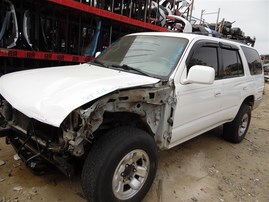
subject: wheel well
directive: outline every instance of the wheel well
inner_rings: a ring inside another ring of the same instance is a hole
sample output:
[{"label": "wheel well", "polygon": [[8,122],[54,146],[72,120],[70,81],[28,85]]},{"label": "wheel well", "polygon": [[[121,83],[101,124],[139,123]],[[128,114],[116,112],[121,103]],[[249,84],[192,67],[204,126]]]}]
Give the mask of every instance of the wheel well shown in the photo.
[{"label": "wheel well", "polygon": [[145,131],[149,134],[153,136],[153,135],[150,129],[143,119],[138,115],[133,113],[125,112],[105,112],[103,116],[103,122],[100,126],[98,130],[98,134],[101,130],[103,135],[104,130],[111,130],[111,129],[123,126],[132,126],[141,129]]},{"label": "wheel well", "polygon": [[141,130],[145,131],[152,136],[154,136],[154,135],[150,129],[145,123],[139,115],[133,113],[125,112],[105,112],[103,115],[103,121],[102,123],[97,130],[93,133],[93,137],[91,140],[91,144],[85,144],[85,150],[86,150],[85,154],[88,154],[89,151],[92,146],[96,142],[106,134],[110,131],[116,128],[118,128],[124,126],[130,126],[141,129]]},{"label": "wheel well", "polygon": [[154,135],[150,129],[140,116],[136,114],[127,112],[104,112],[103,117],[103,121],[101,125],[99,127],[93,134],[91,141],[90,139],[90,144],[89,142],[85,142],[84,147],[85,145],[85,152],[83,156],[84,161],[87,155],[90,151],[93,145],[101,139],[103,138],[103,136],[113,129],[122,127],[123,126],[130,126],[141,129],[149,134],[149,135],[154,136]]},{"label": "wheel well", "polygon": [[254,96],[252,95],[253,96],[249,96],[246,98],[245,99],[243,102],[243,104],[246,104],[252,108],[254,104]]}]

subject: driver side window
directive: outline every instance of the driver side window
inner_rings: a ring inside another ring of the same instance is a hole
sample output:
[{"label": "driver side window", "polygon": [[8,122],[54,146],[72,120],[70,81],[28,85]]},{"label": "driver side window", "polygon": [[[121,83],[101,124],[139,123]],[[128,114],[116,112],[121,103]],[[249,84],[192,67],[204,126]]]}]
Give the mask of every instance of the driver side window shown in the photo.
[{"label": "driver side window", "polygon": [[215,69],[215,79],[218,79],[219,77],[218,52],[217,47],[203,46],[201,47],[199,47],[193,54],[187,66],[187,68],[188,72],[190,68],[195,65],[200,65],[209,66]]}]

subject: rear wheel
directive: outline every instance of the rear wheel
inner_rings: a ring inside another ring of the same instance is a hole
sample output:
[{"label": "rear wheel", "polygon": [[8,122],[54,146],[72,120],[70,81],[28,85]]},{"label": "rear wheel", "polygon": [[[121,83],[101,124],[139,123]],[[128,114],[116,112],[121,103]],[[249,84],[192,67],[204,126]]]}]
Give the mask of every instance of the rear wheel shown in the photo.
[{"label": "rear wheel", "polygon": [[251,110],[249,105],[243,104],[240,109],[237,115],[233,121],[229,123],[224,124],[223,133],[223,138],[227,140],[234,143],[240,143],[244,138],[248,130],[251,118]]},{"label": "rear wheel", "polygon": [[113,130],[104,135],[93,146],[84,164],[82,174],[82,187],[85,195],[88,200],[93,202],[122,201],[130,202],[133,201],[141,201],[148,191],[155,177],[157,166],[157,148],[154,139],[148,134],[146,132],[136,128],[128,127],[122,127]]}]

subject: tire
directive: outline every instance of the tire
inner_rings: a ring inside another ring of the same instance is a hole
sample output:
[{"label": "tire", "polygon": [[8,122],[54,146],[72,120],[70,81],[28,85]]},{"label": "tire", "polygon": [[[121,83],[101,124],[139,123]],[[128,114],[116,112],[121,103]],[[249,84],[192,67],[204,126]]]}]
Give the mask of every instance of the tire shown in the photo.
[{"label": "tire", "polygon": [[130,202],[137,202],[142,200],[150,188],[155,178],[157,167],[157,148],[154,139],[148,134],[146,132],[136,128],[128,127],[121,127],[112,130],[100,138],[93,146],[86,159],[82,170],[81,181],[83,191],[87,200],[93,202],[113,202],[117,201]]},{"label": "tire", "polygon": [[241,108],[240,108],[238,113],[233,121],[228,123],[224,124],[223,131],[223,138],[233,143],[240,143],[244,138],[248,130],[251,119],[251,110],[250,106],[246,105],[247,104],[242,104]]}]

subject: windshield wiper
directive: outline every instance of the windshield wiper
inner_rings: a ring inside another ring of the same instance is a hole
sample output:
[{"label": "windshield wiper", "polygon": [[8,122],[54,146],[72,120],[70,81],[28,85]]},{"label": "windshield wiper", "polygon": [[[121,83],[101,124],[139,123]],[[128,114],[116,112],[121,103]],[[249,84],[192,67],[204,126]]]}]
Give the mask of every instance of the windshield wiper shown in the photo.
[{"label": "windshield wiper", "polygon": [[146,76],[153,77],[151,75],[139,69],[137,69],[128,65],[125,64],[121,65],[116,65],[114,64],[110,66],[114,67],[119,68],[126,70],[131,70],[139,73]]},{"label": "windshield wiper", "polygon": [[110,67],[106,64],[97,60],[94,60],[93,63],[98,64],[104,67],[108,68]]}]

